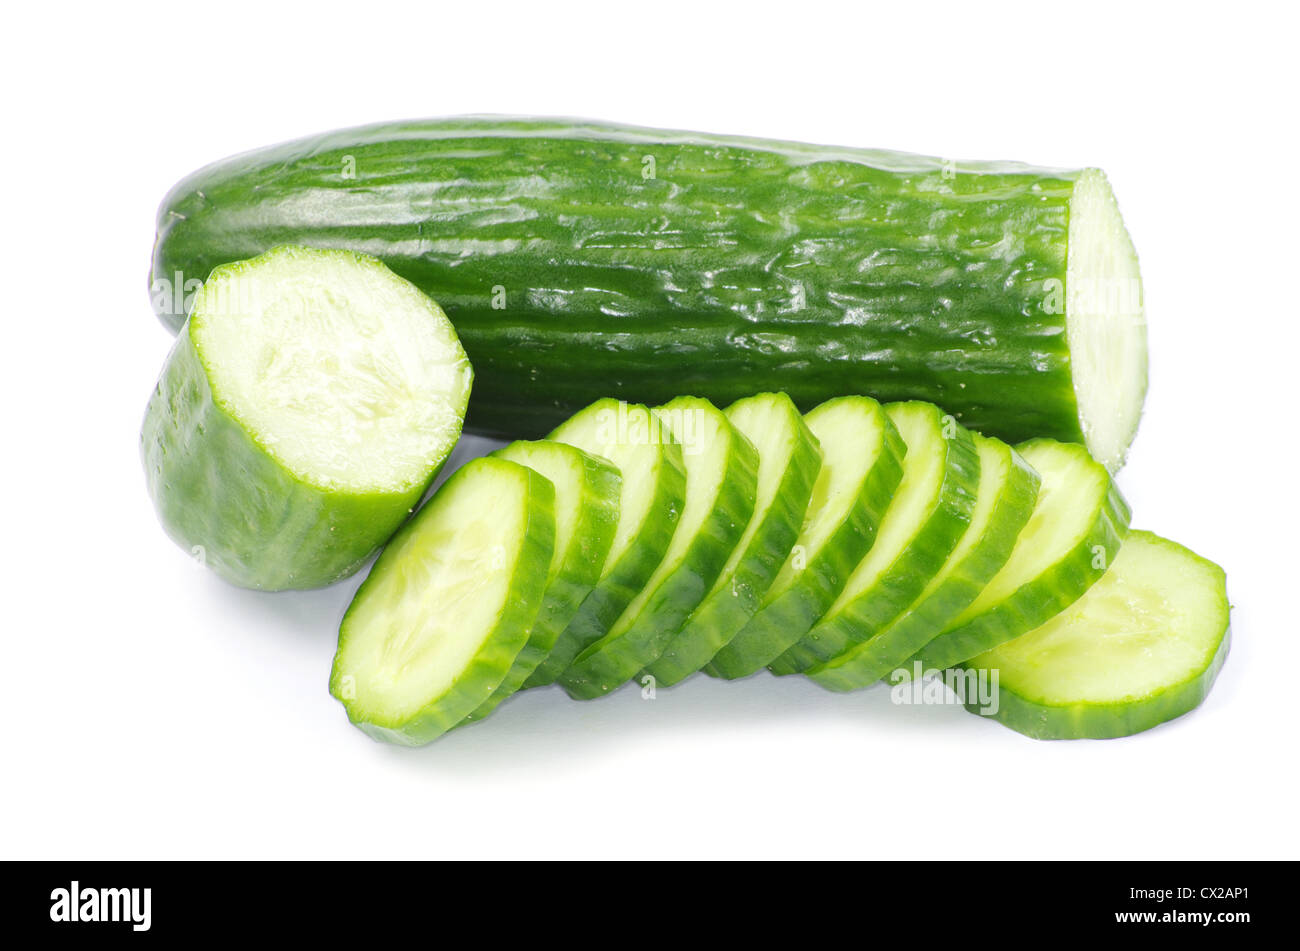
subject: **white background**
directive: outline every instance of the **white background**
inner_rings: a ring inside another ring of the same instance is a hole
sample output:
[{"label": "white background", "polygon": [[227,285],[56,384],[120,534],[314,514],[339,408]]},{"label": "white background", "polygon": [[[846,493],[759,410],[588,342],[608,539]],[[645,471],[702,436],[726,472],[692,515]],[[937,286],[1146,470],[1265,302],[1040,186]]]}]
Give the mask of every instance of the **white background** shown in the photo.
[{"label": "white background", "polygon": [[[1071,4],[1053,12],[1046,4],[675,4],[416,4],[404,11],[371,0],[286,10],[266,1],[184,11],[178,4],[23,5],[7,11],[3,55],[4,467],[0,786],[0,857],[794,857],[1300,857],[1295,807],[1300,637],[1296,549],[1298,165],[1294,5]],[[894,707],[884,689],[837,696],[794,677],[725,684],[698,677],[647,702],[631,689],[597,703],[572,703],[557,689],[527,692],[486,721],[417,751],[382,747],[351,727],[326,688],[337,623],[357,580],[314,593],[271,595],[234,589],[198,567],[161,532],[145,492],[137,445],[140,416],[172,339],[151,313],[146,285],[156,206],[171,183],[209,160],[300,135],[375,120],[468,112],[556,114],[939,154],[1106,168],[1141,256],[1150,324],[1151,387],[1143,424],[1120,482],[1141,526],[1172,536],[1226,566],[1233,605],[1234,649],[1209,701],[1186,718],[1135,738],[1108,742],[1038,743],[952,707]]]}]

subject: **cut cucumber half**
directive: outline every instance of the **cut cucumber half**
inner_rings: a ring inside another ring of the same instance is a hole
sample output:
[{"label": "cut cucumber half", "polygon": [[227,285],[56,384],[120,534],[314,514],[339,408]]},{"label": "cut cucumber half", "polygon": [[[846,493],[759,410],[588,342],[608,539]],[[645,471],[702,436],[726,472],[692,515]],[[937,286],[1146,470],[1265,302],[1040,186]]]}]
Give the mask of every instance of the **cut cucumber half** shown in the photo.
[{"label": "cut cucumber half", "polygon": [[[969,526],[937,575],[932,579],[914,603],[884,628],[842,654],[805,672],[811,679],[830,690],[846,691],[868,686],[888,675],[951,623],[958,614],[970,605],[1006,562],[1019,535],[1031,516],[1038,492],[1039,476],[1014,449],[999,440],[974,434],[974,443],[979,456],[979,489]],[[831,612],[809,635],[816,638],[824,626],[852,622]]]},{"label": "cut cucumber half", "polygon": [[490,698],[510,672],[542,605],[555,539],[554,492],[551,482],[531,469],[503,459],[476,458],[457,471],[386,547],[356,595],[343,620],[330,683],[331,693],[344,704],[351,721],[372,737],[405,745],[424,744],[455,726]]},{"label": "cut cucumber half", "polygon": [[966,698],[969,710],[993,717],[1018,732],[1039,739],[1110,738],[1139,733],[1194,709],[1206,697],[1229,651],[1229,606],[1223,569],[1180,545],[1148,532],[1131,531],[1109,570],[1075,603],[1037,629],[973,658],[963,666],[969,671],[997,672],[997,709],[989,712],[984,703]]},{"label": "cut cucumber half", "polygon": [[604,398],[588,406],[550,434],[550,440],[566,443],[612,463],[621,473],[619,521],[598,582],[560,636],[552,653],[524,684],[531,687],[553,683],[579,653],[606,634],[634,597],[643,590],[666,553],[685,502],[686,477],[681,446],[667,433],[647,407]]},{"label": "cut cucumber half", "polygon": [[1105,469],[1080,446],[1038,438],[1016,448],[1040,476],[1040,487],[1033,514],[1018,538],[1009,559],[970,606],[915,656],[925,668],[946,669],[1036,628],[1079,598],[1105,571],[1118,552],[1129,523],[1130,509]]},{"label": "cut cucumber half", "polygon": [[[573,698],[588,699],[601,696],[650,667],[666,652],[675,652],[681,625],[712,587],[744,531],[754,508],[758,462],[756,450],[709,401],[692,397],[681,397],[653,410],[660,425],[680,442],[686,469],[686,501],[669,548],[645,587],[634,597],[606,635],[582,651],[559,680]],[[672,659],[665,668],[667,676],[684,676]]]},{"label": "cut cucumber half", "polygon": [[795,674],[831,659],[876,634],[913,603],[930,579],[938,573],[969,525],[974,510],[980,475],[980,461],[970,432],[930,403],[908,402],[887,404],[885,410],[907,446],[901,481],[879,525],[874,542],[825,614],[799,635],[801,639],[769,666],[776,675]]},{"label": "cut cucumber half", "polygon": [[784,394],[762,394],[735,402],[725,412],[728,419],[756,448],[759,460],[755,508],[748,525],[709,594],[687,620],[671,647],[650,669],[659,684],[669,686],[702,668],[751,618],[791,550],[799,534],[821,463],[821,450],[791,399]]},{"label": "cut cucumber half", "polygon": [[821,618],[873,542],[878,524],[902,478],[903,460],[908,448],[881,404],[866,397],[841,397],[821,404],[806,415],[805,422],[817,440],[824,456],[798,539],[753,616],[704,669],[713,676],[732,679],[751,675],[777,659]]},{"label": "cut cucumber half", "polygon": [[[469,715],[470,722],[482,719],[519,688],[555,650],[558,639],[598,581],[618,524],[621,477],[612,464],[568,445],[551,441],[516,441],[491,455],[524,465],[547,478],[555,489],[555,548],[541,609],[524,645],[505,679],[492,696]],[[560,651],[561,657],[574,655],[566,644]]]},{"label": "cut cucumber half", "polygon": [[172,538],[229,581],[247,587],[271,590],[325,586],[354,572],[406,519],[458,440],[473,373],[450,323],[437,305],[374,258],[351,252],[279,247],[253,259],[216,268],[200,290],[148,406],[142,428],[142,453],[148,488],[163,525]]}]

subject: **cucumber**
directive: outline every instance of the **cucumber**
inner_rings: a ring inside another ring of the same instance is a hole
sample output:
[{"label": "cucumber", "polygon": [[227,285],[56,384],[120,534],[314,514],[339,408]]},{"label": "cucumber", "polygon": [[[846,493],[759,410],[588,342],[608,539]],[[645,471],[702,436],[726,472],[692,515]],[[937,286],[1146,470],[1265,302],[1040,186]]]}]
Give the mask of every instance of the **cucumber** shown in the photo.
[{"label": "cucumber", "polygon": [[526,687],[553,683],[583,650],[604,636],[634,597],[645,588],[669,547],[686,498],[686,477],[681,446],[666,432],[647,407],[606,398],[590,405],[551,433],[550,438],[611,462],[621,474],[619,520],[598,582],[559,637],[549,656],[526,681]]},{"label": "cucumber", "polygon": [[874,542],[825,614],[799,633],[801,639],[768,666],[777,676],[798,673],[837,656],[853,646],[874,636],[910,606],[941,568],[969,526],[974,510],[980,476],[980,460],[970,432],[930,403],[912,402],[890,404],[884,409],[907,445],[901,482],[880,523]]},{"label": "cucumber", "polygon": [[821,464],[821,449],[791,400],[784,394],[762,394],[735,402],[725,412],[728,420],[756,448],[759,458],[755,507],[749,523],[709,594],[691,614],[668,651],[649,669],[659,685],[670,686],[702,668],[751,618],[791,550],[799,534]]},{"label": "cucumber", "polygon": [[529,467],[549,480],[555,491],[555,548],[541,608],[527,640],[503,682],[489,698],[469,715],[470,722],[482,719],[517,690],[551,654],[560,636],[598,582],[618,525],[621,476],[611,464],[571,446],[551,441],[517,441],[490,454]]},{"label": "cucumber", "polygon": [[1130,509],[1104,468],[1080,447],[1039,438],[1017,447],[1024,459],[1039,473],[1041,482],[1033,514],[1018,538],[1007,561],[968,608],[914,656],[925,668],[946,669],[1036,628],[1075,601],[1103,574],[1118,552],[1129,523]]},{"label": "cucumber", "polygon": [[963,666],[974,671],[997,671],[997,710],[991,713],[967,694],[969,710],[992,716],[1010,728],[1038,739],[1113,738],[1144,731],[1196,708],[1206,697],[1229,652],[1229,606],[1223,569],[1177,544],[1146,531],[1130,531],[1108,572],[1077,601],[1037,629],[971,659]]},{"label": "cucumber", "polygon": [[[954,550],[914,603],[893,621],[837,657],[804,671],[811,679],[830,690],[846,691],[868,686],[886,676],[948,626],[959,613],[971,604],[1009,557],[1015,542],[1030,518],[1038,492],[1039,476],[1016,451],[1001,441],[975,433],[974,440],[979,457],[979,488],[969,526]],[[846,623],[832,611],[809,635],[815,639],[824,625]]]},{"label": "cucumber", "polygon": [[775,660],[807,632],[833,602],[875,538],[878,524],[901,480],[906,445],[882,405],[867,397],[843,397],[826,402],[807,414],[805,422],[819,443],[824,458],[798,539],[764,597],[761,606],[731,641],[716,654],[704,671],[714,676],[730,679],[751,675]]},{"label": "cucumber", "polygon": [[330,681],[330,692],[344,704],[350,720],[371,737],[400,744],[419,746],[457,725],[489,699],[507,677],[534,624],[543,601],[555,543],[554,489],[548,480],[529,468],[503,459],[485,457],[471,461],[454,473],[383,551],[343,618]]},{"label": "cucumber", "polygon": [[1137,259],[1106,178],[1097,169],[1063,170],[1003,162],[957,162],[900,153],[657,130],[565,119],[464,117],[383,124],[320,135],[234,157],[194,173],[172,189],[159,209],[151,282],[154,309],[173,330],[183,322],[185,287],[217,266],[286,242],[367,250],[440,301],[454,322],[479,375],[466,424],[470,431],[516,438],[539,437],[575,410],[606,394],[655,405],[687,391],[722,405],[763,390],[787,392],[805,410],[833,396],[864,393],[882,400],[920,399],[937,403],[968,427],[1015,442],[1038,435],[1085,442],[1096,458],[1116,469],[1136,429],[1146,387],[1146,336]]},{"label": "cucumber", "polygon": [[351,574],[407,519],[459,437],[473,373],[451,325],[435,303],[372,257],[351,252],[280,247],[253,259],[216,268],[198,293],[146,410],[140,441],[148,488],[162,523],[172,538],[233,584],[269,590],[323,587]]},{"label": "cucumber", "polygon": [[[653,410],[660,427],[680,442],[686,469],[686,499],[670,545],[651,578],[628,605],[606,635],[583,650],[559,679],[568,694],[578,700],[600,697],[635,676],[645,666],[653,675],[654,663],[665,652],[677,650],[678,633],[689,614],[709,592],[744,531],[754,508],[758,463],[756,449],[728,421],[726,416],[702,398],[681,397]],[[664,672],[670,676],[679,669],[670,661]]]}]

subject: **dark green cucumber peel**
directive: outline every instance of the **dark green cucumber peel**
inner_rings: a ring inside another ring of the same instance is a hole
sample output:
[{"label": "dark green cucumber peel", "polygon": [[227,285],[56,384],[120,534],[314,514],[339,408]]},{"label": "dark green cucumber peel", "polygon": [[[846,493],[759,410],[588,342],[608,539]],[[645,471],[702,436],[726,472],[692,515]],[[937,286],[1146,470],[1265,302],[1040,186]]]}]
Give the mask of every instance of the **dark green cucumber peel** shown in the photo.
[{"label": "dark green cucumber peel", "polygon": [[[595,699],[622,685],[670,650],[684,621],[712,587],[749,521],[754,506],[758,461],[754,447],[707,401],[692,397],[680,397],[653,411],[665,430],[681,442],[687,477],[685,504],[675,530],[673,540],[650,580],[603,637],[586,647],[560,677],[561,686],[575,699]],[[671,661],[665,672],[671,677],[675,669]]]},{"label": "dark green cucumber peel", "polygon": [[959,163],[909,154],[657,130],[564,119],[464,117],[383,124],[320,135],[230,158],[194,173],[171,190],[160,207],[150,287],[156,312],[175,331],[184,319],[185,286],[220,265],[286,242],[367,251],[435,297],[450,314],[478,373],[467,430],[513,438],[540,436],[582,406],[609,393],[655,405],[687,391],[724,405],[759,390],[785,390],[804,411],[833,396],[867,393],[881,400],[929,399],[971,428],[1014,441],[1038,435],[1083,442],[1112,470],[1118,467],[1136,428],[1146,385],[1146,343],[1137,260],[1105,177],[1098,170],[1060,170],[1010,163]]},{"label": "dark green cucumber peel", "polygon": [[[473,375],[448,321],[436,304],[374,259],[352,253],[279,248],[260,257],[216,269],[196,298],[193,315],[182,329],[144,415],[141,444],[148,489],[168,535],[234,584],[267,590],[322,587],[354,573],[408,517],[456,442]],[[316,334],[296,333],[303,321],[316,319]],[[422,373],[406,373],[398,350]]]},{"label": "dark green cucumber peel", "polygon": [[685,503],[686,477],[681,447],[674,439],[651,438],[661,433],[648,407],[607,398],[598,400],[556,429],[549,438],[571,445],[614,463],[621,475],[619,523],[597,585],[585,599],[552,650],[524,685],[529,687],[553,684],[587,647],[604,637],[632,600],[645,588],[669,547]]},{"label": "dark green cucumber peel", "polygon": [[[1006,563],[967,610],[912,658],[926,669],[946,669],[1038,627],[1074,602],[1102,575],[1120,550],[1131,516],[1129,506],[1107,473],[1083,448],[1040,438],[1018,446],[1017,450],[1042,476],[1035,510]],[[1058,515],[1070,530],[1062,532],[1063,545],[1053,548],[1041,536],[1040,524]],[[1075,497],[1079,487],[1071,481],[1085,484],[1082,499]]]},{"label": "dark green cucumber peel", "polygon": [[374,738],[404,745],[421,745],[454,728],[489,699],[508,675],[525,644],[542,604],[555,543],[554,491],[550,481],[528,468],[506,460],[487,457],[473,460],[453,474],[385,548],[353,600],[343,620],[330,681],[330,692],[345,705],[350,721]]},{"label": "dark green cucumber peel", "polygon": [[962,666],[975,674],[998,671],[997,710],[988,712],[983,698],[965,697],[969,711],[994,718],[1014,730],[1036,739],[1116,738],[1144,731],[1196,709],[1208,694],[1228,654],[1230,609],[1223,569],[1182,546],[1148,532],[1131,531],[1109,571],[1080,598],[1041,627],[974,658]]},{"label": "dark green cucumber peel", "polygon": [[814,619],[798,641],[768,667],[776,675],[798,674],[835,657],[875,635],[907,609],[940,570],[968,527],[974,510],[980,474],[980,462],[971,433],[930,403],[894,403],[884,407],[907,444],[902,480],[880,522],[873,545],[855,569],[825,617]]},{"label": "dark green cucumber peel", "polygon": [[[1018,537],[1033,512],[1040,477],[1011,447],[993,438],[975,434],[975,442],[981,458],[979,498],[968,530],[942,569],[914,604],[886,627],[840,655],[804,672],[819,685],[836,692],[864,688],[886,677],[947,626],[976,599],[992,577],[1005,564]],[[838,619],[826,618],[820,624],[843,623]]]},{"label": "dark green cucumber peel", "polygon": [[[902,478],[906,444],[879,403],[866,397],[842,397],[826,402],[806,415],[806,421],[823,450],[823,462],[800,537],[756,613],[704,669],[709,675],[732,680],[755,673],[780,656],[824,614],[873,542],[879,522]],[[808,536],[827,518],[830,531],[820,545],[812,545]],[[864,447],[867,456],[860,459],[845,452],[845,445]],[[875,442],[865,446],[860,440],[874,432]],[[849,483],[832,488],[846,476]]]},{"label": "dark green cucumber peel", "polygon": [[798,537],[821,464],[821,449],[791,400],[784,394],[762,394],[735,402],[725,411],[729,420],[759,451],[758,495],[751,520],[709,595],[690,615],[668,651],[649,669],[659,685],[670,686],[701,669],[749,622],[784,563]]},{"label": "dark green cucumber peel", "polygon": [[621,475],[612,464],[568,445],[549,441],[515,442],[490,455],[530,467],[549,480],[555,489],[556,543],[543,601],[527,640],[503,682],[489,698],[469,715],[468,721],[482,720],[507,698],[516,693],[553,652],[560,637],[598,581],[616,532],[620,507]]}]

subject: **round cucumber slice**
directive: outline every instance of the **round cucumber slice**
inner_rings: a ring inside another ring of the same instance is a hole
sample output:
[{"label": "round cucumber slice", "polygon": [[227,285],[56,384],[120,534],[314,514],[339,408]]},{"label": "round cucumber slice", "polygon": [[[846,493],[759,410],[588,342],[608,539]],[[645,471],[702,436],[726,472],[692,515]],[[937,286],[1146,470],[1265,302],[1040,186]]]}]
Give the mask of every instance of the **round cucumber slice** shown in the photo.
[{"label": "round cucumber slice", "polygon": [[525,644],[502,683],[490,698],[469,714],[468,721],[481,720],[516,691],[555,652],[562,670],[576,653],[576,645],[564,644],[557,649],[557,642],[585,598],[597,584],[618,524],[621,477],[612,464],[566,444],[550,441],[517,441],[491,454],[524,465],[546,477],[555,489],[555,548],[541,609]]},{"label": "round cucumber slice", "polygon": [[1118,552],[1129,523],[1130,509],[1104,467],[1093,460],[1084,447],[1038,438],[1016,448],[1042,479],[1034,510],[1006,562],[972,604],[914,657],[926,668],[945,669],[1036,628],[1076,600],[1106,571]]},{"label": "round cucumber slice", "polygon": [[880,523],[875,540],[825,614],[800,633],[801,639],[768,667],[776,675],[800,673],[874,636],[910,605],[941,568],[970,524],[980,479],[980,461],[970,432],[930,403],[917,402],[889,403],[884,409],[907,445],[902,479]]},{"label": "round cucumber slice", "polygon": [[[604,637],[584,649],[560,678],[563,688],[575,699],[590,699],[603,695],[637,675],[646,666],[654,677],[654,663],[666,652],[678,651],[678,633],[687,617],[711,589],[749,522],[755,502],[758,459],[754,448],[709,401],[692,397],[681,397],[653,410],[666,438],[675,438],[681,445],[686,472],[686,499],[669,548],[651,577]],[[685,676],[674,657],[663,670],[667,676]]]},{"label": "round cucumber slice", "polygon": [[216,268],[200,290],[148,406],[142,428],[142,452],[149,491],[167,533],[226,579],[241,586],[271,590],[325,586],[354,572],[406,519],[459,438],[473,373],[451,325],[435,303],[372,257],[350,252],[281,247],[250,260]]},{"label": "round cucumber slice", "polygon": [[762,394],[735,402],[724,412],[728,420],[755,447],[759,458],[755,506],[750,521],[709,594],[690,615],[673,644],[650,669],[660,685],[669,686],[702,668],[751,618],[791,550],[799,534],[821,463],[821,449],[793,402],[784,394]]},{"label": "round cucumber slice", "polygon": [[555,543],[554,489],[548,480],[531,469],[503,459],[487,457],[472,460],[455,473],[383,551],[343,618],[330,683],[331,693],[344,704],[351,721],[374,738],[407,745],[425,744],[458,724],[490,698],[510,672],[542,605]]},{"label": "round cucumber slice", "polygon": [[644,589],[668,548],[686,499],[686,477],[681,446],[666,432],[647,407],[604,398],[585,408],[550,434],[551,440],[571,445],[612,463],[621,475],[619,521],[598,582],[560,636],[555,649],[524,684],[530,687],[553,683],[580,652],[605,635],[635,596]]},{"label": "round cucumber slice", "polygon": [[1145,531],[1130,532],[1109,570],[1077,601],[1037,629],[971,659],[963,667],[974,671],[997,672],[998,704],[995,712],[982,711],[982,704],[967,702],[973,713],[985,712],[1016,731],[1038,739],[1111,738],[1139,733],[1194,709],[1206,697],[1229,651],[1229,606],[1223,569],[1174,542]]},{"label": "round cucumber slice", "polygon": [[[916,601],[883,629],[832,660],[810,668],[805,673],[820,685],[834,691],[848,691],[873,684],[897,668],[968,607],[1006,562],[1019,535],[1031,516],[1038,492],[1039,476],[1015,450],[999,440],[974,434],[974,443],[979,456],[979,487],[969,526],[937,575],[933,577]],[[831,612],[809,636],[816,636],[824,625],[846,622]]]},{"label": "round cucumber slice", "polygon": [[731,641],[717,653],[704,671],[714,676],[731,679],[751,675],[775,660],[813,626],[839,594],[852,571],[871,546],[881,519],[901,479],[906,445],[880,403],[866,397],[841,397],[821,404],[806,415],[805,421],[824,454],[800,534],[758,609]]}]

